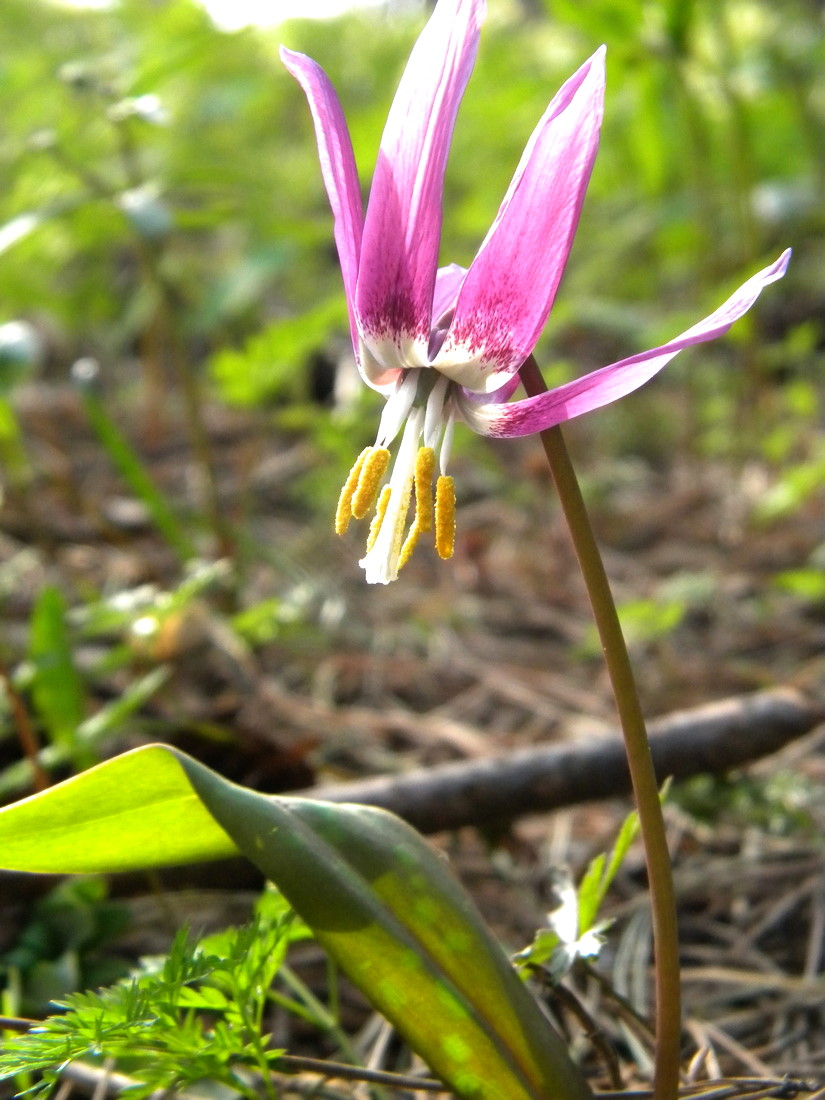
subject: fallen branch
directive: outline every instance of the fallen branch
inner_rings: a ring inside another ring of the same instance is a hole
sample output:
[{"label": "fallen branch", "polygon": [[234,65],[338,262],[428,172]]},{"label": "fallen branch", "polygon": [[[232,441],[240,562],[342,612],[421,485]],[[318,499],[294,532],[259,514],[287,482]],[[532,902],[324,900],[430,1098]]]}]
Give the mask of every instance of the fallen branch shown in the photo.
[{"label": "fallen branch", "polygon": [[[541,747],[519,750],[504,756],[418,769],[402,775],[323,786],[304,793],[325,801],[362,803],[389,809],[426,834],[465,826],[502,824],[527,814],[627,794],[631,786],[623,746],[619,733],[583,744]],[[705,772],[723,772],[770,754],[813,729],[825,719],[825,711],[792,689],[778,689],[736,697],[669,715],[649,723],[650,742],[658,779],[682,779]]]}]

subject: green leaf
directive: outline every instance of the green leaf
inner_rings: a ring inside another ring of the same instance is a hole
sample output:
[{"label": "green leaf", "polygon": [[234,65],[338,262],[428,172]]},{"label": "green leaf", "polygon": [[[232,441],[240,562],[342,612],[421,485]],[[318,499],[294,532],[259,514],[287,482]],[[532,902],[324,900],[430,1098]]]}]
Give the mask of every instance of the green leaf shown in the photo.
[{"label": "green leaf", "polygon": [[177,1007],[222,1011],[226,1010],[230,1003],[226,995],[219,990],[208,986],[204,986],[196,990],[188,988],[181,989],[176,996],[176,1003]]},{"label": "green leaf", "polygon": [[74,666],[63,598],[56,587],[46,586],[39,594],[32,616],[29,653],[35,668],[31,689],[36,708],[54,743],[72,747],[75,741],[75,732],[84,717],[85,703],[83,684]]},{"label": "green leaf", "polygon": [[773,580],[774,585],[781,590],[808,601],[819,602],[825,600],[825,574],[819,565],[784,571],[776,575]]},{"label": "green leaf", "polygon": [[112,1058],[139,1076],[139,1082],[129,1087],[129,1096],[142,1097],[161,1089],[172,1093],[187,1092],[187,1086],[199,1081],[198,1094],[203,1094],[203,1082],[209,1081],[210,1091],[259,1100],[253,1085],[242,1085],[251,1072],[268,1075],[280,1052],[274,1048],[264,1049],[261,1036],[255,1034],[277,966],[269,961],[283,957],[292,916],[269,921],[257,918],[245,926],[221,934],[223,954],[209,952],[206,941],[192,941],[184,928],[176,935],[166,959],[147,958],[124,980],[104,990],[63,995],[53,1001],[59,1011],[25,1034],[5,1039],[0,1050],[0,1080],[35,1072],[42,1075],[31,1094],[42,1095],[49,1092],[67,1060]]},{"label": "green leaf", "polygon": [[597,915],[609,888],[620,868],[639,830],[639,819],[636,811],[632,811],[624,820],[608,861],[603,853],[598,855],[591,861],[579,887],[578,896],[578,936],[583,936],[595,927]]},{"label": "green leaf", "polygon": [[580,884],[578,894],[578,931],[586,931],[592,926],[596,915],[605,895],[604,876],[606,857],[605,853],[600,853],[590,861]]},{"label": "green leaf", "polygon": [[210,815],[185,778],[173,754],[151,746],[127,753],[70,779],[42,793],[0,810],[0,861],[5,869],[46,873],[77,873],[116,872],[207,860],[237,854],[238,849]]},{"label": "green leaf", "polygon": [[634,810],[625,818],[609,858],[603,852],[591,859],[577,890],[569,871],[560,868],[554,875],[554,891],[559,899],[559,905],[548,914],[548,927],[538,930],[531,945],[516,954],[515,961],[519,966],[544,967],[554,984],[560,982],[579,958],[591,958],[598,955],[604,943],[603,932],[609,925],[609,921],[597,922],[597,916],[609,888],[639,830],[638,814]]},{"label": "green leaf", "polygon": [[406,823],[376,808],[261,795],[233,785],[178,751],[150,746],[115,759],[42,794],[0,811],[0,854],[7,869],[67,872],[135,868],[222,856],[239,849],[269,876],[349,977],[459,1096],[479,1100],[587,1099],[588,1088],[557,1037],[443,860]]}]

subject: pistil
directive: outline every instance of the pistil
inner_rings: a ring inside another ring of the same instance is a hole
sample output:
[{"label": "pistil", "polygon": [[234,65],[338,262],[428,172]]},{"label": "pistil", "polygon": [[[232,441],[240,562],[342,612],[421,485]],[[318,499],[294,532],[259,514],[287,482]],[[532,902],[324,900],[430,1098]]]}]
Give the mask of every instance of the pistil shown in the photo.
[{"label": "pistil", "polygon": [[376,511],[371,523],[368,535],[366,550],[368,554],[371,551],[377,538],[386,513],[391,493],[390,486],[386,484],[383,488],[377,502]]},{"label": "pistil", "polygon": [[419,442],[422,430],[424,410],[414,407],[407,421],[390,480],[387,504],[374,542],[360,563],[364,569],[368,583],[389,583],[397,578],[404,536],[412,493]]}]

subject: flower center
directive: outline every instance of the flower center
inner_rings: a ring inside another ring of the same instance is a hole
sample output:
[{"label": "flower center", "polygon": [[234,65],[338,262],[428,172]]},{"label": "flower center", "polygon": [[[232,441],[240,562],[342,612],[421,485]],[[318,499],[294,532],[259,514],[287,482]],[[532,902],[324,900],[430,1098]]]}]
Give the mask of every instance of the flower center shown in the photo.
[{"label": "flower center", "polygon": [[[450,398],[451,382],[445,377],[423,369],[411,369],[406,371],[388,400],[381,419],[375,444],[362,452],[351,469],[340,495],[335,520],[335,533],[344,534],[352,518],[363,519],[375,508],[368,536],[366,555],[360,562],[369,583],[391,583],[409,559],[421,536],[432,532],[437,553],[444,559],[452,557],[455,537],[455,493],[453,479],[445,474],[452,440],[454,415]],[[404,425],[404,429],[389,481],[383,484],[392,457],[388,448]],[[407,523],[414,494],[413,522]],[[440,449],[436,476],[436,447]]]}]

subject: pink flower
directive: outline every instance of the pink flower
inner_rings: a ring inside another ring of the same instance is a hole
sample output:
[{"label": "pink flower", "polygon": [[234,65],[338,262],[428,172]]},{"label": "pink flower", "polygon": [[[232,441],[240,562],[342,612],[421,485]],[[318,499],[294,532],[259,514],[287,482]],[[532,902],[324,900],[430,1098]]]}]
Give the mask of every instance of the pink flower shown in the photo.
[{"label": "pink flower", "polygon": [[[468,270],[453,265],[438,269],[444,173],[457,111],[475,59],[486,0],[439,0],[409,59],[384,130],[367,209],[364,214],[356,164],[342,108],[327,75],[310,57],[281,48],[282,60],[305,90],[314,120],[322,172],[333,213],[354,349],[363,381],[387,397],[375,444],[360,456],[343,490],[335,526],[341,534],[352,516],[363,518],[378,504],[362,564],[368,582],[390,583],[408,558],[420,534],[434,529],[438,553],[450,557],[454,539],[454,489],[446,473],[454,420],[461,419],[474,431],[497,438],[531,434],[602,406],[638,389],[682,349],[720,336],[752,306],[763,287],[784,275],[790,252],[746,281],[719,309],[668,343],[597,370],[539,396],[511,402],[521,365],[532,352],[550,312],[569,253],[598,144],[604,97],[604,46],[561,87],[532,134],[494,222]],[[400,432],[402,436],[388,484],[381,489],[390,461],[389,448]],[[407,525],[414,488],[415,518]],[[437,451],[439,472],[433,498]]]}]

